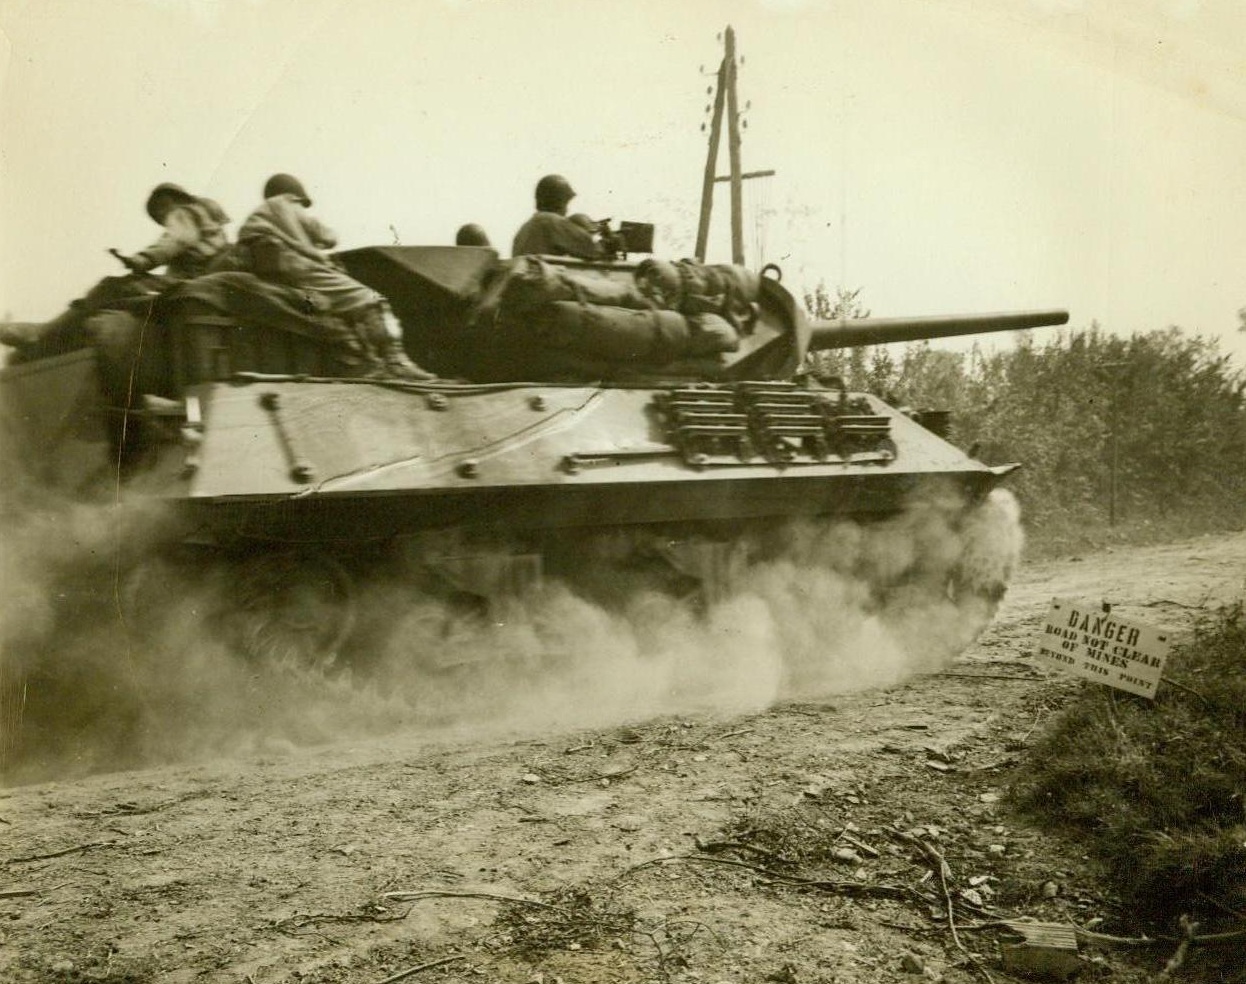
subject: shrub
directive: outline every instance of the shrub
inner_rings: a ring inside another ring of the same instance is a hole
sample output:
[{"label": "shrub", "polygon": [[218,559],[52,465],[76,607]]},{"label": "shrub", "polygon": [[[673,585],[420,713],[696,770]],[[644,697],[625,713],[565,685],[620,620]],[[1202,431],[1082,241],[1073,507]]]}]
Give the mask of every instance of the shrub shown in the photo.
[{"label": "shrub", "polygon": [[[1153,539],[1242,526],[1246,520],[1246,384],[1213,342],[1172,328],[1126,337],[1110,334],[1093,325],[1086,330],[1051,334],[1023,333],[1012,350],[984,353],[979,347],[963,353],[937,350],[925,342],[812,353],[810,363],[818,372],[841,376],[850,388],[874,393],[896,406],[953,411],[953,440],[990,465],[1021,461],[1025,468],[1010,480],[1038,545],[1061,549],[1095,544],[1095,539]],[[868,316],[857,291],[840,290],[834,299],[821,287],[805,298],[812,315],[823,318]]]},{"label": "shrub", "polygon": [[1125,900],[1139,917],[1171,929],[1180,914],[1189,914],[1209,925],[1231,913],[1246,912],[1246,618],[1240,605],[1207,620],[1189,642],[1174,649],[1166,673],[1185,688],[1162,682],[1154,703],[1089,683],[1078,700],[1064,710],[1033,750],[1012,789],[1019,805],[1041,822],[1073,829],[1105,864]]}]

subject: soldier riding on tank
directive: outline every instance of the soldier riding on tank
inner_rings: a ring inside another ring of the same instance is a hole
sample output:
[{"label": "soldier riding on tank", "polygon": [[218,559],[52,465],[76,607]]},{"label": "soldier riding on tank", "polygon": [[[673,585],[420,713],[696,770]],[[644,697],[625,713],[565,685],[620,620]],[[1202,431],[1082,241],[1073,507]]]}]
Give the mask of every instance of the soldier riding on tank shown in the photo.
[{"label": "soldier riding on tank", "polygon": [[566,178],[556,173],[541,178],[535,188],[535,212],[516,233],[512,247],[512,256],[532,254],[571,256],[587,259],[601,258],[604,252],[592,234],[566,214],[569,203],[577,195]]},{"label": "soldier riding on tank", "polygon": [[[164,231],[154,243],[132,255],[110,251],[130,272],[130,276],[105,277],[85,295],[71,303],[67,310],[47,322],[0,326],[0,342],[16,349],[15,360],[20,362],[69,351],[91,343],[93,336],[86,323],[93,315],[106,310],[136,310],[148,306],[154,297],[178,282],[200,276],[217,267],[230,245],[224,228],[230,220],[222,207],[211,199],[195,196],[174,183],[162,183],[153,189],[146,202],[145,211]],[[163,276],[151,272],[164,266]]]},{"label": "soldier riding on tank", "polygon": [[395,325],[391,331],[392,316],[383,296],[347,275],[334,263],[327,251],[337,245],[337,235],[308,211],[312,203],[300,180],[288,174],[275,174],[264,185],[264,202],[241,225],[237,250],[242,268],[283,285],[310,292],[327,313],[351,327],[377,366],[378,372],[409,380],[427,380],[434,376],[414,363],[402,349],[399,339],[402,330]]}]

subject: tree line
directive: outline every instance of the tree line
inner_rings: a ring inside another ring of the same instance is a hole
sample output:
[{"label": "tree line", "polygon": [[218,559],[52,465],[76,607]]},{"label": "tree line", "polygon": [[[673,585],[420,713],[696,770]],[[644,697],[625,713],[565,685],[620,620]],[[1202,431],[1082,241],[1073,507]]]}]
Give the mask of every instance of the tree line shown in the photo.
[{"label": "tree line", "polygon": [[[937,350],[924,342],[811,353],[811,370],[841,377],[850,389],[872,393],[899,407],[952,411],[951,440],[990,465],[1018,461],[1025,466],[1009,483],[1021,501],[1032,530],[1048,527],[1156,524],[1208,529],[1240,526],[1246,515],[1246,382],[1212,340],[1187,335],[1175,327],[1122,337],[1093,326],[1082,330],[1022,332],[1011,349],[974,347],[964,352]],[[834,297],[822,286],[804,297],[810,315],[817,318],[868,317],[857,291],[839,289]]]}]

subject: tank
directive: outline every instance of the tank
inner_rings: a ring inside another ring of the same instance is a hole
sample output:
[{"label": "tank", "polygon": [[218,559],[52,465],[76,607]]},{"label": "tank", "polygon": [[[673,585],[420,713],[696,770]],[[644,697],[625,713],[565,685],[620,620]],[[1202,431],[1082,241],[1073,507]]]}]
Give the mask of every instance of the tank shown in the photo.
[{"label": "tank", "polygon": [[[368,584],[403,582],[402,599],[435,598],[472,617],[497,622],[552,578],[606,607],[643,590],[685,600],[693,617],[749,588],[751,572],[795,549],[810,524],[889,528],[905,541],[904,558],[861,571],[875,597],[920,589],[953,602],[973,598],[975,626],[983,625],[1005,590],[1012,555],[984,563],[997,486],[1017,465],[987,466],[948,442],[944,417],[908,413],[808,369],[808,353],[832,348],[1064,324],[1061,310],[927,318],[811,322],[781,280],[780,271],[626,258],[597,262],[545,256],[502,261],[489,248],[386,246],[341,252],[342,267],[385,295],[402,325],[404,346],[439,379],[421,383],[340,375],[329,344],[304,325],[255,320],[231,301],[239,274],[205,276],[163,296],[139,352],[121,367],[107,352],[84,349],[8,367],[0,380],[0,420],[9,462],[6,481],[83,496],[103,487],[149,515],[160,533],[128,543],[114,585],[135,623],[164,604],[168,584],[189,574],[214,579],[220,601],[213,625],[224,645],[247,658],[365,666],[396,620],[368,609]],[[924,510],[938,514],[937,546],[906,518]]]}]

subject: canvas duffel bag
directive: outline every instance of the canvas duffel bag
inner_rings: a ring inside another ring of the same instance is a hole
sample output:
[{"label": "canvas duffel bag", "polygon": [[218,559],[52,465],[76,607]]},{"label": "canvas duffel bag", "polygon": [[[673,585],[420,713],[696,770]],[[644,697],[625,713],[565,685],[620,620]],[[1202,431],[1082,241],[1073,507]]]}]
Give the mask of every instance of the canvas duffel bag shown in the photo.
[{"label": "canvas duffel bag", "polygon": [[502,299],[503,311],[527,311],[553,302],[572,301],[588,304],[641,310],[653,307],[652,303],[643,295],[634,281],[614,279],[593,271],[568,268],[552,264],[538,256],[524,255],[510,261],[509,276]]},{"label": "canvas duffel bag", "polygon": [[691,331],[687,320],[677,312],[634,309],[563,301],[545,305],[536,315],[537,330],[544,342],[554,348],[565,349],[612,361],[659,366],[687,354],[691,339]]}]

